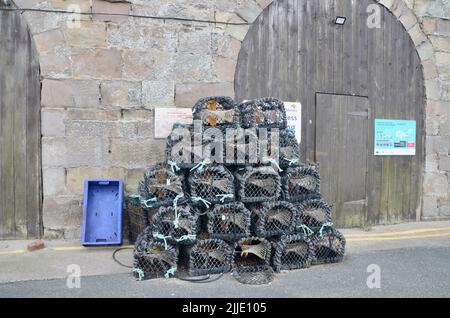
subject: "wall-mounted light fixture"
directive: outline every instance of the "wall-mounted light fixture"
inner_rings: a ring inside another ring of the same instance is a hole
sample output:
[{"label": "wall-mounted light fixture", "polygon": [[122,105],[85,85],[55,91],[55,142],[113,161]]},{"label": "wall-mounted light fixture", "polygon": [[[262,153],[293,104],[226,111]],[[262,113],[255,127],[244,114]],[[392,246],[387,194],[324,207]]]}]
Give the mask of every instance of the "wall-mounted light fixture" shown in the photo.
[{"label": "wall-mounted light fixture", "polygon": [[335,22],[335,24],[340,25],[344,25],[347,19],[346,17],[341,16],[337,16]]}]

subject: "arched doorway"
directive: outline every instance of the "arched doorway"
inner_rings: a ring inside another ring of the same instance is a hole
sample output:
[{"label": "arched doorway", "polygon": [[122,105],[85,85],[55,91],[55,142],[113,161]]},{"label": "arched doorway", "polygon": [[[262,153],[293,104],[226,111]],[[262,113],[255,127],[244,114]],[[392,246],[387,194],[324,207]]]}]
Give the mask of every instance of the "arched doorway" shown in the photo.
[{"label": "arched doorway", "polygon": [[35,238],[41,236],[41,167],[40,160],[41,154],[40,139],[40,71],[37,52],[26,22],[19,12],[7,11],[0,11],[0,239],[19,238]]},{"label": "arched doorway", "polygon": [[[243,42],[236,69],[235,83],[236,99],[241,100],[265,96],[274,96],[286,101],[300,101],[303,108],[301,149],[304,160],[319,161],[322,180],[322,192],[326,200],[334,204],[334,218],[338,226],[356,226],[416,220],[422,193],[422,173],[424,158],[424,116],[425,98],[423,72],[419,57],[410,36],[396,17],[384,7],[371,0],[277,0],[264,10],[251,27]],[[417,126],[416,156],[374,156],[374,119],[415,120]],[[367,22],[375,7],[379,9],[380,27],[369,27]],[[348,18],[343,26],[334,22],[339,15]]]}]

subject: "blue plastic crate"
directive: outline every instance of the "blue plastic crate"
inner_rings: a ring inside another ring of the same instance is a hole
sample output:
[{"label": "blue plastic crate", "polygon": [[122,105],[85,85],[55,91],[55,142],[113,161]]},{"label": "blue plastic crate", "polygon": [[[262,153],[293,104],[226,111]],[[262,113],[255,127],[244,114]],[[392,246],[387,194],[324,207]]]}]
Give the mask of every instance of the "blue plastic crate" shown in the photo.
[{"label": "blue plastic crate", "polygon": [[122,220],[123,198],[123,181],[116,179],[87,179],[84,184],[83,212],[82,221],[81,244],[87,246],[112,245],[122,245]]}]

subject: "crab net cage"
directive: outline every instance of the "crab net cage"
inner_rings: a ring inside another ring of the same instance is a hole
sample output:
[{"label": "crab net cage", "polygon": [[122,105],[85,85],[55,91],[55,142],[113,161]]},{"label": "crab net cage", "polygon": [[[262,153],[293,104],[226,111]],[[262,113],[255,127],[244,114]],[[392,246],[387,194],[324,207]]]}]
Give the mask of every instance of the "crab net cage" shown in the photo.
[{"label": "crab net cage", "polygon": [[256,236],[261,237],[271,237],[285,235],[292,233],[294,231],[297,218],[297,211],[291,203],[283,201],[277,201],[273,202],[263,202],[259,208],[255,208],[252,212],[252,229]]},{"label": "crab net cage", "polygon": [[235,191],[234,182],[234,176],[228,169],[221,165],[208,165],[203,168],[196,169],[190,172],[188,180],[189,182],[190,195],[192,202],[200,204],[206,202],[213,204],[218,203],[224,203],[234,201],[234,195]]},{"label": "crab net cage", "polygon": [[237,109],[236,104],[231,97],[220,96],[218,97],[205,97],[201,99],[197,102],[193,108],[193,119],[201,121],[202,125],[209,127],[224,126],[237,126],[239,123],[239,113]]},{"label": "crab net cage", "polygon": [[141,197],[145,200],[147,200],[149,206],[154,207],[169,205],[171,205],[176,197],[184,195],[183,183],[184,179],[184,175],[173,172],[170,166],[160,164],[151,167],[146,170],[142,179],[139,184],[139,192]]},{"label": "crab net cage", "polygon": [[233,202],[227,204],[215,205],[213,209],[209,210],[207,214],[207,230],[210,238],[221,239],[227,241],[233,241],[250,236],[251,212],[240,202]]},{"label": "crab net cage", "polygon": [[328,223],[332,221],[332,206],[327,203],[322,199],[312,199],[294,203],[293,204],[299,212],[300,216],[298,220],[299,224],[303,224],[312,229],[319,228],[324,224]]},{"label": "crab net cage", "polygon": [[293,235],[287,235],[283,236],[273,244],[274,253],[272,261],[275,271],[299,269],[310,267],[314,258],[314,246],[311,240],[308,236],[300,234]]},{"label": "crab net cage", "polygon": [[251,237],[247,238],[244,238],[235,243],[234,254],[234,263],[233,275],[236,280],[244,284],[258,285],[270,283],[274,277],[274,273],[273,269],[270,265],[270,262],[272,250],[271,243],[264,238]]},{"label": "crab net cage", "polygon": [[280,130],[279,145],[279,157],[280,167],[284,169],[285,168],[298,165],[300,162],[300,146],[295,136],[295,133],[291,130]]},{"label": "crab net cage", "polygon": [[130,243],[134,243],[136,241],[139,234],[142,233],[145,228],[150,225],[152,216],[157,212],[157,208],[144,208],[138,197],[126,196],[124,202],[124,213],[126,220],[125,224],[127,224],[128,228],[128,235]]},{"label": "crab net cage", "polygon": [[281,179],[278,173],[270,166],[255,167],[250,166],[236,170],[237,187],[238,187],[237,193],[240,201],[245,203],[264,202],[262,201],[276,200],[280,197],[281,191]]},{"label": "crab net cage", "polygon": [[240,127],[233,130],[227,130],[224,135],[225,137],[224,142],[225,140],[224,149],[226,154],[226,158],[225,165],[241,166],[258,163],[258,153],[259,137],[257,129],[244,129]]},{"label": "crab net cage", "polygon": [[316,166],[308,165],[302,165],[297,167],[293,167],[286,169],[283,175],[283,189],[284,199],[292,202],[315,198],[320,198],[320,176]]},{"label": "crab net cage", "polygon": [[179,250],[177,246],[154,240],[152,236],[152,231],[150,227],[147,227],[139,236],[135,244],[133,254],[133,275],[140,280],[163,277],[169,277],[171,273],[173,275],[177,267]]},{"label": "crab net cage", "polygon": [[189,205],[175,206],[164,207],[160,207],[158,211],[154,216],[152,225],[153,235],[156,239],[166,242],[182,244],[190,244],[196,240],[196,236],[201,226],[201,222],[198,211],[193,207]]},{"label": "crab net cage", "polygon": [[314,246],[315,252],[315,257],[312,263],[313,265],[320,264],[332,263],[341,262],[344,256],[346,242],[345,238],[339,231],[332,227],[323,227],[312,236],[312,241]]},{"label": "crab net cage", "polygon": [[229,272],[231,268],[233,256],[233,249],[225,241],[218,239],[205,239],[196,241],[193,245],[187,246],[186,250],[188,257],[188,272],[190,276],[198,276],[212,274],[219,274]]},{"label": "crab net cage", "polygon": [[287,126],[287,118],[283,102],[275,98],[262,98],[243,102],[238,105],[241,118],[241,126],[245,128],[254,127],[276,128],[285,129]]}]

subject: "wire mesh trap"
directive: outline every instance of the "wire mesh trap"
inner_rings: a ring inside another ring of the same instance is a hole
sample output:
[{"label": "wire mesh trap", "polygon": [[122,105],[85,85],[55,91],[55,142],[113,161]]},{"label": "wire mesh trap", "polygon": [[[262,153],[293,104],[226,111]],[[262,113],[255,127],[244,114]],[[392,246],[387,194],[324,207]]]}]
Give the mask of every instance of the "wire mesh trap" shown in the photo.
[{"label": "wire mesh trap", "polygon": [[142,233],[145,228],[150,225],[152,216],[158,211],[154,208],[144,208],[140,201],[137,197],[126,196],[124,202],[124,214],[126,218],[126,223],[128,227],[128,235],[130,243],[134,243],[136,241],[139,234]]},{"label": "wire mesh trap", "polygon": [[337,230],[330,226],[322,226],[321,229],[312,236],[312,240],[315,250],[315,257],[312,263],[313,265],[320,264],[332,263],[341,262],[344,256],[345,250],[346,241],[344,236]]},{"label": "wire mesh trap", "polygon": [[274,271],[272,267],[268,265],[258,265],[256,266],[238,266],[234,268],[232,274],[235,279],[239,282],[243,284],[256,285],[261,285],[268,284],[273,281],[275,275]]},{"label": "wire mesh trap", "polygon": [[264,238],[251,237],[247,238],[244,238],[235,243],[234,260],[234,266],[249,266],[266,265],[270,265],[271,255],[272,250],[271,243]]},{"label": "wire mesh trap", "polygon": [[280,197],[281,191],[281,179],[278,173],[270,166],[264,166],[260,167],[248,167],[237,170],[236,175],[238,190],[238,196],[240,201],[245,203],[260,202],[272,200],[276,200]]},{"label": "wire mesh trap", "polygon": [[278,201],[274,202],[267,202],[262,204],[260,208],[255,208],[252,212],[252,229],[256,236],[261,237],[269,237],[285,235],[292,233],[295,228],[295,224],[297,220],[297,211],[291,203],[283,201]]},{"label": "wire mesh trap", "polygon": [[160,165],[155,165],[147,169],[142,180],[139,182],[139,193],[145,202],[144,204],[148,206],[155,207],[166,205],[171,205],[176,197],[184,195],[183,186],[184,175],[173,172],[171,167],[159,164]]},{"label": "wire mesh trap", "polygon": [[273,266],[276,271],[298,269],[310,267],[314,258],[314,245],[308,236],[300,234],[290,235],[283,236],[273,244],[274,252],[273,261],[272,259]]},{"label": "wire mesh trap", "polygon": [[193,120],[200,120],[204,126],[214,127],[219,126],[237,126],[239,123],[239,114],[235,103],[233,99],[229,97],[220,96],[218,97],[205,97],[201,99],[197,102],[193,108]]},{"label": "wire mesh trap", "polygon": [[298,220],[298,225],[303,224],[307,226],[312,229],[316,228],[320,228],[323,224],[328,223],[332,221],[332,209],[331,205],[327,204],[323,199],[312,199],[299,202],[293,204],[299,212],[300,216]]},{"label": "wire mesh trap", "polygon": [[276,128],[285,129],[287,126],[287,119],[283,101],[273,98],[261,98],[255,100],[243,102],[238,105],[241,118],[241,126],[245,128],[254,127]]},{"label": "wire mesh trap", "polygon": [[208,212],[207,217],[207,226],[208,234],[210,238],[222,239],[228,241],[232,241],[247,237],[250,235],[250,230],[251,214],[241,202],[235,202],[221,205],[215,205],[213,209]]},{"label": "wire mesh trap", "polygon": [[211,274],[218,274],[228,272],[230,271],[233,257],[233,250],[225,241],[217,239],[206,239],[202,240],[198,240],[194,245],[187,247],[187,253],[189,258],[188,269],[189,276],[197,276]]},{"label": "wire mesh trap", "polygon": [[291,166],[297,166],[300,162],[300,146],[295,136],[295,133],[291,130],[281,130],[279,140],[279,157],[280,167],[284,169]]},{"label": "wire mesh trap", "polygon": [[293,202],[307,199],[316,198],[320,198],[320,176],[318,171],[316,167],[311,165],[300,165],[302,166],[288,168],[283,175],[283,191],[285,200]]},{"label": "wire mesh trap", "polygon": [[154,216],[152,225],[153,235],[156,239],[166,242],[182,244],[190,244],[196,240],[196,236],[201,225],[198,211],[193,207],[189,205],[183,205],[176,208],[174,206],[166,207],[160,207],[158,211]]},{"label": "wire mesh trap", "polygon": [[235,190],[234,183],[234,177],[232,173],[222,165],[208,165],[202,169],[200,168],[191,171],[188,178],[189,182],[190,193],[191,199],[194,203],[203,204],[207,207],[213,203],[224,203],[234,201],[234,194]]},{"label": "wire mesh trap", "polygon": [[154,240],[152,236],[152,231],[150,227],[147,227],[139,236],[135,244],[133,255],[133,275],[140,280],[162,277],[168,278],[176,272],[179,251],[177,246]]}]

